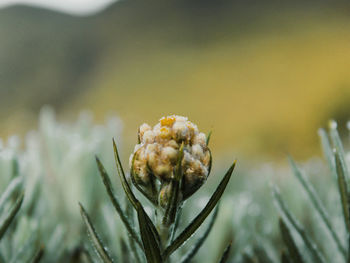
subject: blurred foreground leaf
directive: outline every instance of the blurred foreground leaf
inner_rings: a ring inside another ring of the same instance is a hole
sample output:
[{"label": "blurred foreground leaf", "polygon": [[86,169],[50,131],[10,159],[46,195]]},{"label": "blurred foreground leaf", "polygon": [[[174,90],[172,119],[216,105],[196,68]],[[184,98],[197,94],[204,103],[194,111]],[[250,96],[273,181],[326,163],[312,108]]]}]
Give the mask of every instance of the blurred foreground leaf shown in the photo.
[{"label": "blurred foreground leaf", "polygon": [[22,177],[15,177],[10,183],[2,194],[0,198],[0,215],[2,211],[3,211],[6,204],[6,203],[10,201],[13,196],[22,185]]},{"label": "blurred foreground leaf", "polygon": [[297,166],[293,159],[290,156],[289,161],[293,171],[293,173],[295,176],[299,181],[306,192],[312,204],[321,218],[326,227],[327,231],[328,230],[337,246],[338,250],[342,253],[345,258],[346,256],[346,252],[345,248],[342,244],[339,237],[336,233],[331,224],[331,221],[329,216],[324,206],[321,201],[312,185],[308,180],[307,178],[300,170]]},{"label": "blurred foreground leaf", "polygon": [[336,168],[338,179],[338,184],[341,201],[342,208],[344,219],[344,223],[349,234],[350,230],[350,215],[348,197],[349,199],[349,194],[347,185],[345,177],[345,173],[344,168],[341,163],[341,160],[338,152],[336,150],[335,155]]},{"label": "blurred foreground leaf", "polygon": [[198,238],[196,242],[181,259],[181,263],[189,263],[196,254],[207,238],[212,229],[217,217],[219,209],[219,204],[218,204],[215,209],[210,221],[206,229],[202,235]]},{"label": "blurred foreground leaf", "polygon": [[95,250],[104,263],[112,263],[113,261],[107,251],[104,245],[98,235],[93,225],[92,224],[90,219],[82,204],[79,203],[81,213],[83,220],[88,232],[88,235],[92,244],[95,249]]},{"label": "blurred foreground leaf", "polygon": [[112,184],[108,175],[104,167],[98,158],[96,156],[96,160],[100,174],[106,189],[109,197],[114,207],[119,215],[127,230],[131,236],[141,248],[142,246],[141,242],[135,230],[131,225],[131,224],[126,216],[126,214],[122,209],[120,204],[114,193],[114,188],[113,190]]},{"label": "blurred foreground leaf", "polygon": [[225,249],[222,256],[220,260],[220,263],[224,263],[227,262],[227,261],[229,257],[230,250],[232,245],[232,243],[230,243]]},{"label": "blurred foreground leaf", "polygon": [[17,199],[15,203],[11,209],[6,213],[4,213],[5,215],[3,219],[0,223],[0,241],[9,227],[19,210],[23,202],[24,197],[24,193],[22,193]]},{"label": "blurred foreground leaf", "polygon": [[[294,240],[292,236],[292,235],[282,217],[281,219],[280,217],[279,222],[280,229],[282,236],[283,240],[287,248],[289,253],[287,254],[289,255],[291,259],[290,261],[292,262],[299,263],[303,263],[304,261]],[[286,254],[285,256],[289,258]]]},{"label": "blurred foreground leaf", "polygon": [[316,245],[309,237],[300,223],[295,219],[282,199],[279,190],[276,186],[274,186],[273,191],[273,195],[275,202],[276,205],[282,217],[289,221],[290,223],[298,233],[302,239],[309,252],[312,256],[314,258],[315,262],[325,262],[324,258],[319,251]]}]

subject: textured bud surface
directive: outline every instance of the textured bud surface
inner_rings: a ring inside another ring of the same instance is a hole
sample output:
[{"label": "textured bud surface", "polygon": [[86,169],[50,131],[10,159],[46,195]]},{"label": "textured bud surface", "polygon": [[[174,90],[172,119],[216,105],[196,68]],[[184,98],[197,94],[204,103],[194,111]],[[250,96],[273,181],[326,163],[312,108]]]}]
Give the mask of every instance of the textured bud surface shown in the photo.
[{"label": "textured bud surface", "polygon": [[159,197],[164,196],[166,190],[161,188],[174,178],[176,165],[181,144],[184,143],[184,156],[181,163],[181,167],[183,176],[183,181],[181,189],[183,200],[192,194],[204,183],[208,176],[211,156],[208,148],[206,144],[206,135],[200,132],[195,124],[191,122],[185,117],[173,115],[172,116],[164,117],[153,128],[146,124],[142,124],[139,129],[139,137],[140,143],[135,146],[134,152],[130,157],[130,165],[136,175],[137,182],[145,185],[151,180],[156,179],[161,183]]}]

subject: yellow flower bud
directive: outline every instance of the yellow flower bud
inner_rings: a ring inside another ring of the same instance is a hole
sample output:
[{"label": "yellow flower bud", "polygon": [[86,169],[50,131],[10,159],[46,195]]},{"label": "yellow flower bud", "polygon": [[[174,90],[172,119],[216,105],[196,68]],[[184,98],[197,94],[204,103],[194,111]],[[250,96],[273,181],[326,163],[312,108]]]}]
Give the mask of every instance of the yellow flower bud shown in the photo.
[{"label": "yellow flower bud", "polygon": [[146,124],[142,124],[139,130],[140,143],[134,148],[138,155],[132,167],[137,175],[137,179],[140,183],[151,182],[158,181],[157,188],[159,201],[164,208],[168,198],[170,183],[175,177],[179,155],[180,144],[183,144],[183,156],[180,163],[181,169],[180,179],[182,180],[180,194],[181,198],[180,202],[184,200],[194,193],[206,180],[210,169],[211,157],[209,150],[206,144],[206,137],[204,133],[199,132],[197,126],[191,122],[185,117],[174,115],[165,117],[160,119],[159,123],[152,127]]}]

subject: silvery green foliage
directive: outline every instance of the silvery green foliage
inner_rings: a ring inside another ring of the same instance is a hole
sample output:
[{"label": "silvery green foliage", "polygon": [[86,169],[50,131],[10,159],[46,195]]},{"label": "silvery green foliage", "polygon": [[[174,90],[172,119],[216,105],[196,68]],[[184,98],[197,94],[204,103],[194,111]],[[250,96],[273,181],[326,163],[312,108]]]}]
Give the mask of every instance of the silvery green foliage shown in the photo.
[{"label": "silvery green foliage", "polygon": [[30,261],[40,249],[40,242],[37,234],[38,224],[36,220],[30,217],[27,213],[30,201],[30,195],[24,198],[23,191],[23,176],[19,176],[19,170],[18,160],[16,154],[18,152],[19,142],[16,137],[11,137],[6,144],[1,143],[0,150],[0,179],[1,183],[0,198],[0,262],[21,262]]},{"label": "silvery green foliage", "polygon": [[[301,222],[302,218],[295,216],[294,210],[289,208],[289,202],[282,197],[283,193],[275,186],[273,192],[276,205],[280,215],[280,225],[281,235],[285,244],[285,250],[282,254],[281,260],[288,260],[291,262],[349,262],[350,258],[350,220],[349,185],[350,181],[349,168],[349,162],[346,157],[346,152],[337,130],[337,126],[335,122],[331,120],[328,133],[322,129],[319,132],[325,157],[328,163],[327,176],[322,176],[322,172],[318,171],[317,180],[311,181],[308,173],[298,165],[290,158],[290,164],[294,175],[299,183],[305,194],[305,203],[308,203],[308,209],[304,216],[307,217],[307,221]],[[317,167],[313,165],[313,172],[316,173]],[[297,195],[296,188],[293,193]],[[316,179],[314,174],[312,179]]]},{"label": "silvery green foliage", "polygon": [[[43,195],[47,197],[47,205],[51,212],[56,214],[73,226],[79,225],[80,221],[80,216],[77,207],[78,201],[84,201],[88,204],[90,209],[97,209],[103,199],[100,194],[101,188],[101,184],[98,179],[96,166],[94,160],[96,154],[100,155],[107,163],[111,163],[113,152],[110,145],[113,137],[120,138],[121,132],[121,122],[117,119],[112,119],[108,120],[105,126],[97,126],[93,125],[92,118],[88,113],[82,113],[76,123],[70,125],[59,123],[55,120],[54,113],[49,109],[45,108],[41,113],[39,127],[39,131],[31,133],[27,137],[25,154],[27,158],[24,166],[26,170],[32,170],[30,176],[36,176],[40,177],[41,183],[45,185],[43,189]],[[74,231],[78,229],[69,229],[69,231]]]},{"label": "silvery green foliage", "polygon": [[[67,262],[73,258],[76,262],[89,262],[82,259],[95,255],[91,251],[87,255],[82,233],[84,229],[79,212],[78,200],[83,203],[111,256],[121,262],[129,260],[128,253],[132,249],[125,227],[110,203],[98,174],[95,158],[97,154],[111,177],[123,210],[127,210],[121,189],[116,175],[111,140],[114,136],[120,146],[121,122],[117,119],[112,119],[100,126],[93,125],[90,114],[83,113],[75,123],[64,124],[57,121],[52,110],[47,108],[41,112],[38,129],[29,133],[23,142],[14,136],[5,141],[0,141],[0,196],[15,179],[23,181],[21,186],[6,205],[6,210],[11,209],[20,195],[20,190],[24,190],[24,201],[0,242],[0,262],[25,262],[37,253],[43,244],[44,252],[41,262]],[[282,250],[284,260],[293,254],[298,259],[298,252],[305,262],[315,262],[317,252],[325,262],[346,262],[348,255],[348,246],[346,204],[342,200],[339,189],[345,189],[349,181],[348,170],[350,163],[350,154],[346,144],[342,145],[336,130],[336,126],[333,122],[328,131],[321,130],[320,134],[326,162],[320,159],[315,158],[303,163],[289,163],[292,169],[274,164],[247,165],[241,162],[237,173],[220,203],[220,210],[208,236],[192,262],[217,262],[229,241],[233,242],[228,262],[273,262],[280,262]],[[193,215],[202,210],[219,179],[214,176],[208,178],[207,186],[196,193],[182,211],[182,220],[179,224],[179,233],[193,219]],[[198,232],[173,255],[173,262],[180,262],[186,254],[206,232],[211,216],[205,222]],[[279,230],[278,215],[269,194],[271,180],[281,189],[274,194],[280,197],[287,210],[282,210],[279,203],[279,211],[282,218]],[[213,165],[213,174],[222,174],[221,164]],[[308,246],[295,225],[305,231],[310,246]],[[295,220],[294,225],[286,216],[288,210]],[[0,213],[0,224],[5,216]],[[316,252],[309,251],[315,246]],[[241,169],[248,166],[256,168]],[[144,209],[149,212],[147,205]]]},{"label": "silvery green foliage", "polygon": [[[237,171],[237,176],[227,191],[231,192],[221,202],[220,212],[212,232],[209,236],[200,253],[196,256],[197,262],[204,262],[210,258],[211,262],[217,260],[216,252],[208,254],[204,251],[221,251],[223,244],[217,241],[225,236],[227,240],[233,239],[230,260],[234,262],[281,262],[281,252],[285,249],[278,225],[278,214],[268,193],[271,191],[271,183],[275,182],[279,187],[284,201],[293,215],[303,226],[313,242],[317,245],[317,249],[324,255],[326,262],[343,262],[344,258],[333,239],[332,235],[312,203],[308,194],[295,176],[294,172],[284,164],[268,163],[253,165],[254,169]],[[331,174],[331,170],[321,158],[312,158],[305,162],[298,164],[299,169],[307,176],[329,216],[332,227],[340,238],[342,246],[346,246],[347,239],[336,179]],[[308,250],[294,229],[291,233],[305,258],[305,262],[317,262],[309,254]],[[194,201],[201,203],[199,198]]]},{"label": "silvery green foliage", "polygon": [[19,174],[23,179],[23,187],[25,191],[25,198],[13,231],[19,235],[6,235],[7,241],[0,244],[8,254],[9,258],[12,250],[17,250],[31,238],[31,242],[41,242],[45,247],[43,262],[57,262],[68,259],[73,254],[85,249],[81,244],[82,225],[79,213],[78,200],[83,200],[92,212],[92,216],[100,214],[102,204],[105,200],[105,196],[102,192],[102,185],[98,178],[94,155],[99,154],[107,165],[107,169],[111,168],[113,152],[111,145],[112,137],[120,139],[122,125],[119,119],[114,118],[108,119],[104,125],[94,125],[90,113],[82,113],[74,124],[66,124],[56,121],[54,111],[49,108],[44,108],[40,115],[38,130],[29,132],[22,145],[17,137],[12,137],[5,143],[0,143],[0,194],[10,182],[13,177]]},{"label": "silvery green foliage", "polygon": [[[218,255],[215,251],[220,251],[225,244],[218,242],[218,239],[232,240],[232,247],[230,255],[230,262],[254,262],[258,259],[260,260],[256,262],[279,262],[279,253],[281,246],[276,240],[278,238],[277,217],[272,203],[271,198],[268,194],[271,181],[280,177],[280,174],[284,174],[283,176],[285,183],[289,182],[289,187],[295,186],[291,180],[290,174],[283,166],[279,167],[271,164],[265,164],[261,165],[256,165],[255,168],[248,171],[241,170],[237,172],[234,182],[228,190],[231,193],[225,197],[221,202],[220,212],[216,223],[206,243],[203,247],[202,253],[198,253],[197,262],[204,262],[210,258],[209,262],[216,262]],[[288,194],[288,200],[292,199],[297,203],[301,201],[300,197],[293,197],[293,194]],[[215,253],[204,253],[209,250]]]}]

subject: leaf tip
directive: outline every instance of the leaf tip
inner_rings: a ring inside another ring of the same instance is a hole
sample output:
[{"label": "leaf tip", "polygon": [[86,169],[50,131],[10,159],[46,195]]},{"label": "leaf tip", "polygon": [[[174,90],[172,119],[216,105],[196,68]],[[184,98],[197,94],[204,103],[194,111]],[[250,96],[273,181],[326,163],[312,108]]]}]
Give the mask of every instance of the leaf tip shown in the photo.
[{"label": "leaf tip", "polygon": [[81,213],[85,213],[85,210],[81,202],[78,202],[78,203],[80,210]]},{"label": "leaf tip", "polygon": [[232,174],[232,173],[235,168],[237,163],[237,159],[235,159],[231,166],[229,170],[229,173]]},{"label": "leaf tip", "polygon": [[206,144],[208,147],[212,133],[211,129],[208,133],[206,140]]},{"label": "leaf tip", "polygon": [[116,141],[115,143],[115,138],[113,137],[112,139],[114,151],[115,150],[117,149]]}]

